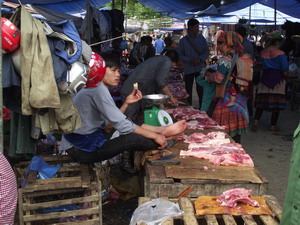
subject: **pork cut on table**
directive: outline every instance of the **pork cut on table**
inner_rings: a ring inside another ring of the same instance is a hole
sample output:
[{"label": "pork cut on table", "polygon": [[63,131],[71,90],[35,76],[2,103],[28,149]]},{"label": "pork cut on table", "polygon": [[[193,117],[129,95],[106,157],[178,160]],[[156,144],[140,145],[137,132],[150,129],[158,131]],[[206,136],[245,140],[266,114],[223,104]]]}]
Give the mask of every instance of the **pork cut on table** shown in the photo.
[{"label": "pork cut on table", "polygon": [[217,122],[212,119],[208,117],[207,119],[195,120],[191,120],[187,122],[187,129],[193,129],[197,130],[212,129],[225,130],[226,128],[225,126],[221,126],[217,124]]},{"label": "pork cut on table", "polygon": [[208,160],[212,164],[217,166],[221,165],[226,166],[253,167],[255,166],[251,158],[245,151],[241,145],[237,143],[230,143],[230,139],[226,138],[226,133],[219,131],[214,132],[210,132],[207,134],[199,133],[194,133],[189,136],[184,136],[184,142],[189,143],[188,150],[180,150],[180,156],[189,156],[201,159]]},{"label": "pork cut on table", "polygon": [[210,132],[206,134],[205,134],[198,132],[194,133],[189,136],[185,136],[184,139],[185,139],[184,142],[189,143],[201,143],[204,145],[218,145],[226,143],[230,143],[230,140],[225,137],[226,135],[226,133],[218,131],[213,131],[215,132]]},{"label": "pork cut on table", "polygon": [[240,203],[256,207],[259,207],[259,203],[257,201],[250,198],[252,193],[252,190],[248,190],[243,188],[236,188],[224,192],[218,197],[217,202],[218,200],[221,204],[219,205],[232,208],[237,208],[238,204],[239,203]]},{"label": "pork cut on table", "polygon": [[188,121],[198,119],[205,119],[209,118],[207,114],[204,112],[197,109],[195,109],[191,107],[178,107],[173,110],[173,117],[178,120],[184,120]]},{"label": "pork cut on table", "polygon": [[203,159],[207,160],[212,164],[216,166],[222,165],[225,166],[229,166],[250,167],[254,167],[254,164],[251,158],[248,154],[246,154],[245,150],[241,148],[229,147],[225,145],[226,146],[220,145],[222,146],[214,146],[198,145],[202,147],[196,147],[186,151],[185,150],[181,150],[180,152],[180,156],[189,156],[201,159]]}]

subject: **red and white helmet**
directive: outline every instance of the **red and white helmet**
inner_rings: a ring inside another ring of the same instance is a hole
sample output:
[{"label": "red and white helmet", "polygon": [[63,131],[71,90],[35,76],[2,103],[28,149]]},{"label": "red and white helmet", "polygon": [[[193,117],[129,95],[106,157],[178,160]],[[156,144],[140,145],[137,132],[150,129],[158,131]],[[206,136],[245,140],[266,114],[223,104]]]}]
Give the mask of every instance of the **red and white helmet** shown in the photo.
[{"label": "red and white helmet", "polygon": [[97,84],[102,80],[104,76],[106,71],[106,67],[104,59],[98,54],[94,52],[92,52],[91,60],[90,60],[89,64],[90,70],[88,78],[86,85],[86,88],[95,87],[97,87]]},{"label": "red and white helmet", "polygon": [[8,53],[13,51],[19,47],[20,41],[20,30],[9,20],[3,17],[1,18],[2,24],[2,52],[4,53]]}]

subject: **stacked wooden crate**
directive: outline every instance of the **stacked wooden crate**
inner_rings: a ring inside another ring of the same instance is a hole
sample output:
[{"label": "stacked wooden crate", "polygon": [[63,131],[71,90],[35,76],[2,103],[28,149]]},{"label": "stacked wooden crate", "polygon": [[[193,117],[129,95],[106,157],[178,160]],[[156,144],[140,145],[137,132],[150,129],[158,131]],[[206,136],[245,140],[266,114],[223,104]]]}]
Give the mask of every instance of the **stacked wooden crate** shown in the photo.
[{"label": "stacked wooden crate", "polygon": [[[55,177],[48,179],[37,179],[37,171],[30,171],[24,187],[19,189],[19,219],[20,225],[43,224],[102,224],[102,210],[101,187],[101,180],[97,176],[94,169],[88,165],[75,163],[67,156],[48,156],[43,159],[50,164],[62,164],[62,166],[57,173]],[[65,211],[56,210],[57,207],[64,208],[69,205],[77,206],[75,210],[63,210]],[[45,213],[46,209],[49,213]]]}]

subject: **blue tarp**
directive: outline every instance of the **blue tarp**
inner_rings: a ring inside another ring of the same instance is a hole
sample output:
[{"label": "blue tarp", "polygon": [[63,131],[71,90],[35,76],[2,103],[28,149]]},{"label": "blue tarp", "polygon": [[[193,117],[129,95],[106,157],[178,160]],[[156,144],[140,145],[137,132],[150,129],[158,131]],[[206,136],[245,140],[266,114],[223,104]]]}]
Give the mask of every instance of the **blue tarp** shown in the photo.
[{"label": "blue tarp", "polygon": [[[175,18],[186,19],[193,17],[194,15],[187,12],[194,11],[203,11],[210,7],[211,7],[212,3],[220,13],[220,14],[224,14],[232,12],[246,7],[258,3],[273,8],[274,8],[274,1],[278,2],[277,3],[277,9],[284,13],[288,15],[296,18],[300,18],[300,0],[233,0],[229,1],[211,0],[202,1],[192,0],[136,0],[143,4],[164,15]],[[81,12],[85,8],[86,0],[21,0],[22,4],[34,4],[58,11],[70,14]],[[112,0],[90,0],[93,7],[98,8],[111,1]],[[11,2],[18,3],[18,0],[10,0]]]},{"label": "blue tarp", "polygon": [[275,4],[274,1],[276,1],[276,8],[277,10],[286,14],[292,17],[299,18],[300,18],[300,0],[267,0],[269,1],[263,0],[251,0],[243,1],[245,0],[241,0],[233,4],[232,4],[222,7],[220,11],[223,14],[229,13],[247,7],[256,3],[259,3],[274,9]]},{"label": "blue tarp", "polygon": [[[269,7],[274,8],[274,0],[233,0],[229,1],[211,0],[204,1],[188,0],[136,0],[147,6],[164,15],[172,17],[184,19],[191,18],[193,15],[187,12],[192,12],[203,11],[208,8],[213,4],[217,8],[221,14],[229,13],[247,7],[256,3],[260,3],[261,4]],[[300,18],[300,0],[276,0],[277,4],[276,9],[288,15],[296,18]],[[220,3],[223,2],[223,4]]]},{"label": "blue tarp", "polygon": [[[84,11],[85,11],[86,5],[86,0],[21,0],[22,4],[32,4],[38,6],[42,6],[42,7],[65,13],[68,14],[73,14],[80,13]],[[94,8],[99,8],[104,5],[112,1],[110,0],[90,0],[91,6],[96,7]],[[8,0],[8,2],[19,3],[18,0]]]}]

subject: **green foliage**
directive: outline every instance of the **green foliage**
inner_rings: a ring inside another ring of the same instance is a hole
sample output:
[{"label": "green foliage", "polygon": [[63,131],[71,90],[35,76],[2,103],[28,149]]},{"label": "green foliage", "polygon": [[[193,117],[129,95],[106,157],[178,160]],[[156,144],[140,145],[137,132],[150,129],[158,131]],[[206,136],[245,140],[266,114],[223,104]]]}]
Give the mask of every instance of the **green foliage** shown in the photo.
[{"label": "green foliage", "polygon": [[[123,10],[126,15],[128,19],[137,19],[142,20],[149,19],[164,18],[168,18],[164,16],[145,6],[138,2],[134,0],[128,0],[128,7],[126,11],[126,0],[123,0],[123,8],[122,5],[122,0],[115,0],[114,6],[116,10],[117,9]],[[109,6],[112,7],[112,1],[105,6]]]}]

